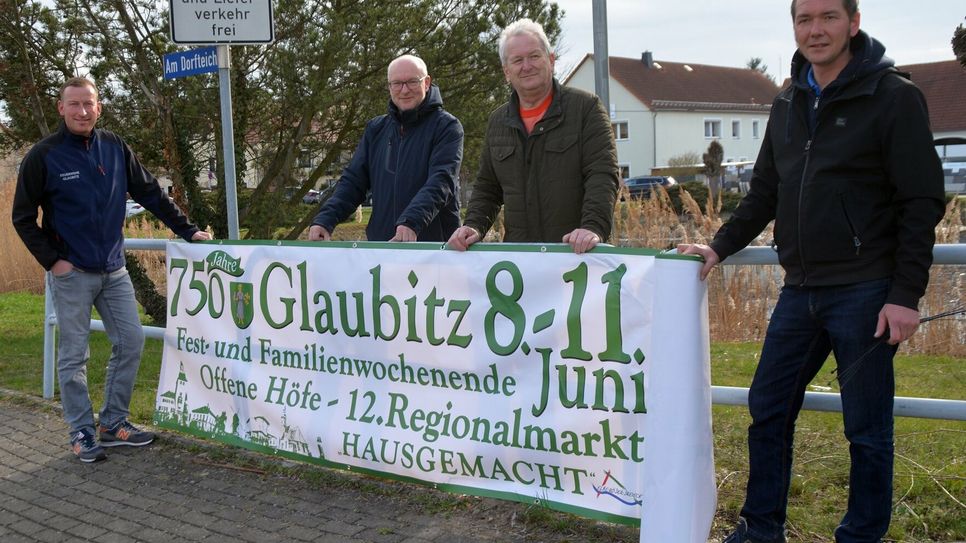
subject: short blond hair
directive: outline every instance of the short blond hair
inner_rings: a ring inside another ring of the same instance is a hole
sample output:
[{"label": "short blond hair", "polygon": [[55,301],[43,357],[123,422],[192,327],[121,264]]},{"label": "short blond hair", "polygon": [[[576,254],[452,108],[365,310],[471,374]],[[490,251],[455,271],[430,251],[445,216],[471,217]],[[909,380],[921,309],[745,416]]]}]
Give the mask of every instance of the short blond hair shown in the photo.
[{"label": "short blond hair", "polygon": [[63,85],[60,87],[58,95],[61,100],[63,100],[63,94],[66,89],[70,87],[76,87],[81,88],[86,86],[91,88],[94,92],[96,97],[99,97],[99,92],[95,84],[90,80],[84,77],[72,77],[65,81]]}]

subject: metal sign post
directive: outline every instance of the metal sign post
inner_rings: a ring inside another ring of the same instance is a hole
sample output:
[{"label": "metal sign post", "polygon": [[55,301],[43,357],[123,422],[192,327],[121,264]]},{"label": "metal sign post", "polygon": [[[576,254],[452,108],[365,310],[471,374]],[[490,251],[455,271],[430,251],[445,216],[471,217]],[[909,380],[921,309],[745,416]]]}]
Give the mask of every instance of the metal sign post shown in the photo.
[{"label": "metal sign post", "polygon": [[233,135],[233,124],[230,73],[230,50],[228,45],[217,45],[218,61],[219,87],[222,127],[222,141],[224,152],[225,189],[227,209],[227,223],[230,240],[240,240],[237,199],[237,192]]},{"label": "metal sign post", "polygon": [[595,81],[595,91],[604,106],[610,113],[612,119],[616,116],[616,112],[609,100],[609,67],[606,0],[593,0],[593,29],[594,51]]},{"label": "metal sign post", "polygon": [[[220,102],[222,125],[222,141],[224,156],[225,185],[229,239],[239,240],[239,230],[230,77],[230,44],[264,44],[274,42],[274,26],[272,0],[247,0],[243,2],[214,2],[212,6],[197,0],[169,0],[171,38],[174,43],[185,44],[204,44],[217,45],[217,68],[219,75]],[[208,62],[199,59],[199,64]]]}]

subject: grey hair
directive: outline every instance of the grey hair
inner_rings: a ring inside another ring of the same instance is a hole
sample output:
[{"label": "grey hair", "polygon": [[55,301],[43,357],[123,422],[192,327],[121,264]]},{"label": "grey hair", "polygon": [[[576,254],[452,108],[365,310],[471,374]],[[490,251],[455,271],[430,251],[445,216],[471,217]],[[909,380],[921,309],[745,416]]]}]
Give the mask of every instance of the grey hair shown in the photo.
[{"label": "grey hair", "polygon": [[507,61],[506,54],[506,43],[509,38],[520,35],[531,35],[537,38],[541,43],[548,56],[552,54],[551,46],[542,25],[527,18],[523,18],[514,22],[509,25],[501,32],[498,43],[498,48],[501,64],[506,65]]},{"label": "grey hair", "polygon": [[407,60],[415,64],[417,68],[421,73],[422,76],[428,76],[428,70],[424,61],[420,58],[414,55],[406,54],[398,57],[391,61],[387,68],[387,80],[389,76],[389,73],[394,65],[401,61]]}]

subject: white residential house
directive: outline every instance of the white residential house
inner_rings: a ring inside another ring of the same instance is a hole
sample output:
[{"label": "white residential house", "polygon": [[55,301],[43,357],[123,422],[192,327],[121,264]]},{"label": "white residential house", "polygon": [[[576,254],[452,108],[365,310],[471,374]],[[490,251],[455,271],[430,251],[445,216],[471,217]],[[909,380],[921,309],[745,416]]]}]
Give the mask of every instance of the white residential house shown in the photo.
[{"label": "white residential house", "polygon": [[[759,72],[749,69],[655,61],[650,52],[645,52],[640,59],[610,57],[609,109],[613,124],[622,178],[650,174],[653,168],[667,165],[669,159],[690,152],[702,156],[713,139],[718,139],[724,149],[726,162],[755,161],[763,137],[772,101],[780,88]],[[587,54],[561,83],[595,93],[593,55]]]}]

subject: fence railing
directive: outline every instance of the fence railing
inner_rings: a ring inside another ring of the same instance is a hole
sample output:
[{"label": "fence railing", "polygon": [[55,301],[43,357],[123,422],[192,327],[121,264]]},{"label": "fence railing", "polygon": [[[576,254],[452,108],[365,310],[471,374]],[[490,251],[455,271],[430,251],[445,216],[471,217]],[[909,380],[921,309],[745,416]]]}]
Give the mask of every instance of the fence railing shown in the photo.
[{"label": "fence railing", "polygon": [[[894,416],[966,421],[966,401],[962,400],[904,397],[896,397],[894,403]],[[46,294],[51,292],[48,272],[45,300],[44,367],[43,397],[53,398],[54,386],[56,317],[52,301]],[[748,247],[728,258],[722,265],[778,265],[777,254],[769,247]],[[841,399],[838,393],[805,392],[803,408],[808,410],[841,412]],[[966,265],[966,244],[941,244],[934,247],[934,265]],[[712,403],[722,405],[747,405],[748,388],[712,386]],[[164,250],[169,240],[157,239],[125,239],[126,250]],[[163,339],[165,329],[160,327],[143,326],[146,338]],[[91,320],[91,330],[104,331],[103,321]]]}]

